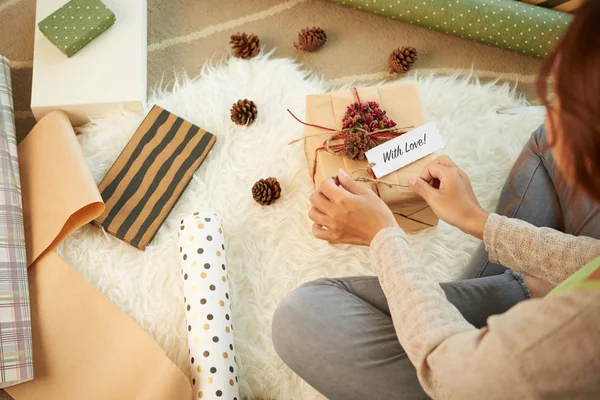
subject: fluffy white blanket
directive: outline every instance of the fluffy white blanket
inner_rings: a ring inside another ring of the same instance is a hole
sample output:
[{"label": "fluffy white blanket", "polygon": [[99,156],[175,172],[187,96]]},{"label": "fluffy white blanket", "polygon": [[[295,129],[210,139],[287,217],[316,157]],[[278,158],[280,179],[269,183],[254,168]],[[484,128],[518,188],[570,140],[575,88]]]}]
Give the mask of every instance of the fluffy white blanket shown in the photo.
[{"label": "fluffy white blanket", "polygon": [[[288,141],[303,134],[303,127],[287,114],[286,107],[303,117],[306,95],[331,90],[325,81],[288,59],[276,59],[267,53],[249,61],[234,59],[216,66],[205,66],[197,79],[181,78],[171,92],[156,91],[152,101],[217,135],[217,143],[147,250],[143,253],[89,225],[74,233],[61,247],[60,252],[75,269],[141,325],[160,345],[171,359],[184,370],[188,371],[187,342],[176,232],[180,217],[199,210],[214,210],[224,218],[238,364],[241,375],[239,379],[243,397],[273,399],[309,399],[321,397],[285,367],[274,351],[270,334],[272,314],[281,298],[302,283],[319,277],[373,274],[367,249],[340,245],[334,246],[313,239],[307,214],[309,206],[308,198],[313,189],[301,144],[289,146]],[[493,210],[508,171],[530,133],[542,122],[539,116],[517,117],[496,114],[496,109],[525,105],[510,88],[452,77],[418,77],[428,120],[436,121],[447,143],[445,150],[470,176],[476,193],[485,208]],[[433,278],[441,281],[457,278],[479,242],[442,222],[437,228],[411,236],[411,242]],[[142,116],[123,113],[106,118],[82,129],[79,140],[95,179],[100,181],[141,122]],[[282,183],[282,199],[270,207],[261,207],[252,200],[251,188],[255,180],[273,175]],[[250,127],[235,126],[230,119],[229,108],[239,98],[249,98],[256,102],[259,112],[258,121]]]}]

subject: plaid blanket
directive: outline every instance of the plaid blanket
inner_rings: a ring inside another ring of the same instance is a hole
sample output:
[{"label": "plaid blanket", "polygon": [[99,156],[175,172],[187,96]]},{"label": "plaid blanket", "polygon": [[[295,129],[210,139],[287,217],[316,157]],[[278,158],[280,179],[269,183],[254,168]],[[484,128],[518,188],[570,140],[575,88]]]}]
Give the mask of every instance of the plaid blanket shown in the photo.
[{"label": "plaid blanket", "polygon": [[7,387],[33,379],[32,343],[28,280],[20,180],[19,173],[10,73],[8,60],[0,55],[0,387]]}]

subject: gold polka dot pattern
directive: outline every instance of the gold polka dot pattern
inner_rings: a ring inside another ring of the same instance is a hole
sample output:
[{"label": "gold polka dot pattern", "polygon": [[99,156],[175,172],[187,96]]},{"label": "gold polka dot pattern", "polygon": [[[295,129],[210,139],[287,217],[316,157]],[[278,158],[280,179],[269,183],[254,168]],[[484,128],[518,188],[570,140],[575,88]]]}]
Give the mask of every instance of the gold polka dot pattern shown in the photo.
[{"label": "gold polka dot pattern", "polygon": [[114,13],[99,0],[71,0],[63,6],[40,22],[39,21],[38,27],[43,34],[62,52],[70,58],[99,35],[115,23],[116,18]]},{"label": "gold polka dot pattern", "polygon": [[559,40],[573,17],[569,14],[512,0],[329,0],[329,1],[445,33],[529,55],[542,58],[548,54]]},{"label": "gold polka dot pattern", "polygon": [[237,369],[234,347],[226,254],[221,218],[216,213],[195,213],[181,221],[178,236],[178,246],[183,284],[189,352],[190,368],[193,388],[198,398],[214,400],[220,399],[239,400]]}]

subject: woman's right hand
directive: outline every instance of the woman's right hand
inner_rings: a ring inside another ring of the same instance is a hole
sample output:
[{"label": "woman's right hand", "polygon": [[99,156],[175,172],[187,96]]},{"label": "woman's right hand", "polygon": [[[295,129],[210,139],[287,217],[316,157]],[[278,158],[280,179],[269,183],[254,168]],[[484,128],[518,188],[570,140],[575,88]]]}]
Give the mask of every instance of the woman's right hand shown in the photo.
[{"label": "woman's right hand", "polygon": [[414,192],[422,197],[429,205],[440,219],[479,239],[483,239],[484,228],[489,214],[480,205],[474,193],[468,176],[447,156],[443,155],[425,166],[420,176],[409,179],[409,185]]}]

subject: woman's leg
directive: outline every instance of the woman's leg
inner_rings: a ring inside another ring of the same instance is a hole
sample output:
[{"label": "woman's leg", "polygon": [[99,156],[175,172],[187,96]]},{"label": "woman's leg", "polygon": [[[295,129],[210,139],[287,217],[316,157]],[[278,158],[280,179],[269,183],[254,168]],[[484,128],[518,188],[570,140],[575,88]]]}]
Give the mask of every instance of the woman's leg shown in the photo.
[{"label": "woman's leg", "polygon": [[[600,238],[600,209],[597,203],[583,193],[574,191],[565,181],[554,162],[545,134],[544,127],[540,126],[532,135],[513,167],[501,193],[496,212],[502,215],[523,220],[535,225],[548,227],[575,235],[581,235]],[[489,261],[488,254],[482,243],[472,259],[462,279],[495,275],[504,272],[507,268]]]},{"label": "woman's leg", "polygon": [[[296,289],[285,298],[276,310],[273,321],[273,341],[276,351],[284,362],[303,379],[329,399],[406,399],[410,400],[427,398],[417,379],[415,369],[399,344],[385,296],[376,277],[351,277],[339,279],[322,279],[310,282]],[[489,315],[502,313],[529,296],[519,274],[508,271],[496,276],[441,284],[449,301],[457,307],[468,321],[478,327],[484,326]]]},{"label": "woman's leg", "polygon": [[563,219],[563,232],[576,236],[585,236],[597,239],[600,239],[600,204],[586,193],[569,185],[560,172],[550,153],[545,135],[541,139],[542,144],[546,149],[541,156],[544,166],[548,173],[553,183],[557,196]]}]

